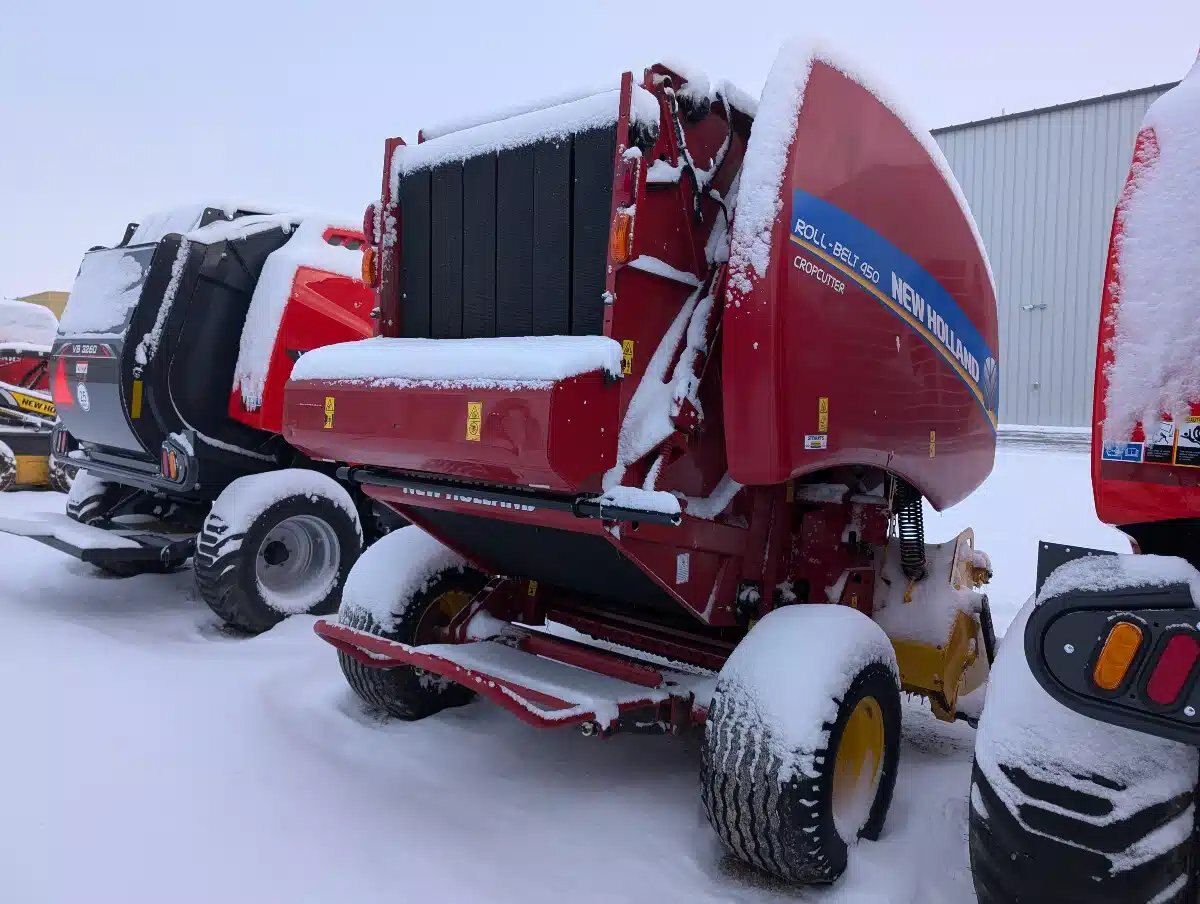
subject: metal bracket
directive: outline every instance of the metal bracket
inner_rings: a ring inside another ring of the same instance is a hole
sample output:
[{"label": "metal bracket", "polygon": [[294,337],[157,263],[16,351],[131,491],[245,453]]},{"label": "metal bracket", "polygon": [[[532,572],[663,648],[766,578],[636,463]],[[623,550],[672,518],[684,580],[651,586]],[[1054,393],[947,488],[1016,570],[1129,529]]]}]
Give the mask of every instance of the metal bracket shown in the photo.
[{"label": "metal bracket", "polygon": [[1069,562],[1086,557],[1116,555],[1114,552],[1078,546],[1069,546],[1046,541],[1040,541],[1036,576],[1035,595],[1039,595],[1046,580],[1057,568]]}]

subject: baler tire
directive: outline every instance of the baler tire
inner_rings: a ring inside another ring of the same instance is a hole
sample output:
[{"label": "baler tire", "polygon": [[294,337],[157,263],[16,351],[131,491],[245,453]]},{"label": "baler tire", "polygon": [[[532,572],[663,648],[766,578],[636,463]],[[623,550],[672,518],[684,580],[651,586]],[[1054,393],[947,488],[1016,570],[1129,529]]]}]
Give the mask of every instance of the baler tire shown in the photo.
[{"label": "baler tire", "polygon": [[[194,580],[197,594],[225,624],[251,634],[266,632],[292,614],[329,615],[338,609],[346,577],[361,553],[362,541],[356,521],[345,509],[330,499],[311,493],[296,493],[277,501],[258,514],[245,532],[233,532],[220,516],[212,511],[205,520],[198,536],[193,561]],[[335,579],[325,594],[302,613],[287,611],[271,605],[259,583],[257,563],[269,533],[284,522],[295,518],[312,519],[323,524],[322,534],[336,537],[338,547]]]},{"label": "baler tire", "polygon": [[17,476],[17,461],[14,452],[6,443],[0,442],[0,492],[4,492],[10,489],[15,485]]},{"label": "baler tire", "polygon": [[[858,839],[877,840],[883,826],[895,786],[899,757],[901,718],[898,680],[891,665],[874,660],[858,668],[852,679],[831,698],[837,717],[818,726],[826,733],[824,746],[810,750],[781,750],[785,726],[771,724],[753,690],[720,678],[705,730],[701,770],[701,797],[707,815],[720,840],[738,858],[786,882],[823,885],[834,881],[846,870],[849,846]],[[844,738],[858,735],[864,714],[877,741],[878,758],[869,800],[863,796],[855,810],[856,838],[844,838],[839,830],[834,776]],[[846,732],[853,717],[855,727]]]},{"label": "baler tire", "polygon": [[[400,720],[415,721],[435,714],[445,709],[467,705],[476,695],[466,687],[412,667],[384,669],[368,667],[346,653],[338,651],[339,663],[349,685],[363,702]],[[418,642],[417,630],[427,613],[449,594],[458,594],[461,602],[467,603],[487,583],[484,574],[468,569],[453,569],[441,573],[427,582],[426,586],[394,615],[394,624],[391,630],[384,631],[374,617],[364,609],[343,606],[339,616],[339,624],[410,645]]]}]

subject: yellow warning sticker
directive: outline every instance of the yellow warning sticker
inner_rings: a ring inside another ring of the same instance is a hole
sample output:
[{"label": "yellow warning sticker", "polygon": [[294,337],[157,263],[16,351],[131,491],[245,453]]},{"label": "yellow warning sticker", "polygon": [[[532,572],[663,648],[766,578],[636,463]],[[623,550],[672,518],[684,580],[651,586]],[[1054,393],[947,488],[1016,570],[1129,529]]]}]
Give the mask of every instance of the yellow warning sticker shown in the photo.
[{"label": "yellow warning sticker", "polygon": [[829,401],[828,397],[820,397],[818,405],[818,433],[828,433],[828,423]]},{"label": "yellow warning sticker", "polygon": [[335,407],[335,397],[331,396],[326,396],[324,400],[324,420],[323,429],[332,429],[334,423]]},{"label": "yellow warning sticker", "polygon": [[136,420],[141,418],[143,403],[143,381],[139,379],[135,379],[132,383],[130,405],[130,418]]},{"label": "yellow warning sticker", "polygon": [[929,437],[929,458],[934,458],[936,453],[936,431],[931,430]]},{"label": "yellow warning sticker", "polygon": [[1189,416],[1185,423],[1181,423],[1177,432],[1174,454],[1176,465],[1188,467],[1200,467],[1200,416]]},{"label": "yellow warning sticker", "polygon": [[635,349],[635,341],[630,339],[626,339],[621,342],[622,348],[622,374],[627,375],[632,374],[633,361]]},{"label": "yellow warning sticker", "polygon": [[481,441],[482,426],[482,402],[467,402],[467,411],[466,440],[478,442]]},{"label": "yellow warning sticker", "polygon": [[534,580],[529,580],[528,584],[527,591],[528,596],[533,597],[537,595],[538,589],[538,581]]}]

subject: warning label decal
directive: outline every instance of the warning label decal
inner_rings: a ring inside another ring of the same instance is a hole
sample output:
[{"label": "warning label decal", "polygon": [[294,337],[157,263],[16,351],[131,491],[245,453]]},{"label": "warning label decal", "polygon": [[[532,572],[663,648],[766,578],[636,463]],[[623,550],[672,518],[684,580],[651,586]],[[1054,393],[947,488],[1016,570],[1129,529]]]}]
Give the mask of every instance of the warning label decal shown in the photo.
[{"label": "warning label decal", "polygon": [[1164,420],[1157,423],[1147,424],[1145,430],[1146,440],[1144,460],[1151,463],[1169,464],[1173,462],[1175,441],[1175,424],[1169,420]]},{"label": "warning label decal", "polygon": [[1181,466],[1200,467],[1200,417],[1192,416],[1187,419],[1186,423],[1181,424],[1177,433],[1175,463]]}]

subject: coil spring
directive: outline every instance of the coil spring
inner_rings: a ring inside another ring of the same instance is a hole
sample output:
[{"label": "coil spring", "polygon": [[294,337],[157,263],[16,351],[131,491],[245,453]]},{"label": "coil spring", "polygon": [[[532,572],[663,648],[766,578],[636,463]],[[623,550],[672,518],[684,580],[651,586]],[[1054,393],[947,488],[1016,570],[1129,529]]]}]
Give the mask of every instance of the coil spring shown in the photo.
[{"label": "coil spring", "polygon": [[912,486],[902,481],[897,481],[894,491],[894,509],[897,519],[897,531],[899,539],[901,568],[906,577],[914,581],[920,580],[926,576],[926,562],[923,517],[922,496]]}]

